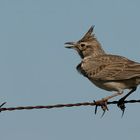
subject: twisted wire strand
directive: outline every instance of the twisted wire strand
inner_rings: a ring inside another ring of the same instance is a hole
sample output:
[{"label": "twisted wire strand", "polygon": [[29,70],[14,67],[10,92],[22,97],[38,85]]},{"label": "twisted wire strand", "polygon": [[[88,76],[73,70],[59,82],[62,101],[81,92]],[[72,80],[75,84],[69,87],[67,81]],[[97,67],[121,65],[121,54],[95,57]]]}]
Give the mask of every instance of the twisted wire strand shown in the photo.
[{"label": "twisted wire strand", "polygon": [[[11,107],[7,107],[9,108],[1,107],[7,102],[4,102],[4,103],[0,105],[0,112],[4,111],[8,111],[21,110],[25,110],[40,109],[46,109],[59,108],[68,107],[72,107],[87,106],[95,106],[96,104],[96,102],[83,102],[79,103],[65,104],[61,104],[49,105],[43,106],[45,105],[31,106],[25,106]],[[123,102],[125,103],[140,103],[140,100],[131,100],[127,101],[127,100]],[[108,105],[115,104],[119,103],[117,102],[119,101],[110,101],[112,102],[107,102]]]}]

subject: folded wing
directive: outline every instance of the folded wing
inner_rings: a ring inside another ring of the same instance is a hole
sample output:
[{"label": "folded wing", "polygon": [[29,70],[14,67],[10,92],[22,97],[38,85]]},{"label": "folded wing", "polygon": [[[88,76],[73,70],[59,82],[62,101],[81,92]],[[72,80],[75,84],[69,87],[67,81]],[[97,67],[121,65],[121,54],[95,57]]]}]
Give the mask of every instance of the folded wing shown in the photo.
[{"label": "folded wing", "polygon": [[95,58],[95,61],[89,61],[89,63],[84,66],[83,64],[84,71],[89,77],[94,79],[95,80],[100,80],[104,81],[109,80],[113,81],[116,80],[121,80],[130,79],[136,77],[140,77],[140,63],[135,62],[123,57],[111,55],[107,55],[107,56],[102,57],[99,59],[98,57],[97,61]]}]

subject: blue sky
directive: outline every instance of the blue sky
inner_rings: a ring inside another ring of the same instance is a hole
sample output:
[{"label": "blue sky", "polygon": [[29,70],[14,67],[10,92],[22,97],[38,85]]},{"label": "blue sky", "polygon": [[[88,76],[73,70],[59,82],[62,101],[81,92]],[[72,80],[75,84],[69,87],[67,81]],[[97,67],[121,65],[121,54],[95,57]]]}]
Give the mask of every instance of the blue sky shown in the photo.
[{"label": "blue sky", "polygon": [[[46,105],[62,103],[72,103],[98,100],[112,93],[100,89],[96,87],[85,78],[78,74],[75,68],[80,61],[80,57],[73,51],[64,48],[64,43],[68,41],[74,41],[79,40],[91,25],[95,25],[95,33],[98,39],[101,43],[106,52],[114,54],[122,55],[136,61],[140,62],[140,41],[139,37],[140,31],[140,1],[136,0],[105,0],[58,0],[1,0],[0,3],[0,85],[0,102],[8,102],[4,107],[35,105]],[[103,111],[99,110],[97,115],[94,114],[94,107],[78,107],[47,110],[42,110],[2,112],[0,116],[0,124],[1,140],[22,140],[26,139],[33,140],[43,139],[52,140],[66,140],[77,139],[84,140],[103,139],[114,140],[123,139],[132,140],[130,139],[138,140],[140,127],[139,119],[140,115],[139,108],[139,104],[128,104],[123,118],[121,118],[121,112],[115,105],[109,106],[109,110],[102,119],[100,117]],[[140,99],[139,89],[128,99]]]}]

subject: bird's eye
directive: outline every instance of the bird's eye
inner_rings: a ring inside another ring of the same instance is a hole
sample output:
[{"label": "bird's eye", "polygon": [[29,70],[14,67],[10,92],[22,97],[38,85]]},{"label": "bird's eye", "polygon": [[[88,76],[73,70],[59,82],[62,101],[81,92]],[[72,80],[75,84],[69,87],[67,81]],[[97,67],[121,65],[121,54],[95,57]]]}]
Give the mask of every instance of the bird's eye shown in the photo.
[{"label": "bird's eye", "polygon": [[84,47],[86,45],[82,43],[81,46],[82,47]]}]

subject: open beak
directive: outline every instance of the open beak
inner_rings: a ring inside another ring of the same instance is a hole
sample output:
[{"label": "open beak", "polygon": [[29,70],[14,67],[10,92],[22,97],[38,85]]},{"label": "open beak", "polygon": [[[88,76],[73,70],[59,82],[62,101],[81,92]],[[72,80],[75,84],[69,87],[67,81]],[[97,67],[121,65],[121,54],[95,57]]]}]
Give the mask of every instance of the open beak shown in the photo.
[{"label": "open beak", "polygon": [[65,48],[74,48],[76,44],[75,42],[66,42],[65,45],[66,45]]}]

